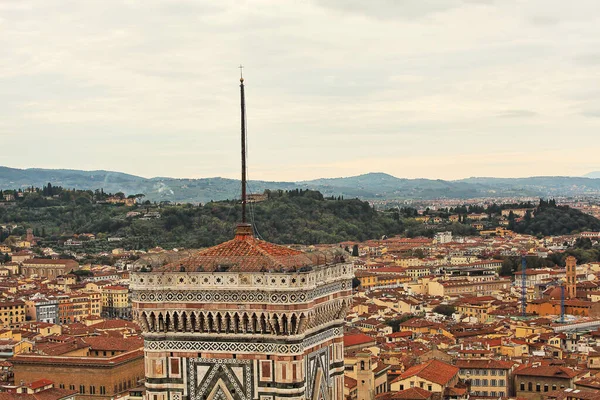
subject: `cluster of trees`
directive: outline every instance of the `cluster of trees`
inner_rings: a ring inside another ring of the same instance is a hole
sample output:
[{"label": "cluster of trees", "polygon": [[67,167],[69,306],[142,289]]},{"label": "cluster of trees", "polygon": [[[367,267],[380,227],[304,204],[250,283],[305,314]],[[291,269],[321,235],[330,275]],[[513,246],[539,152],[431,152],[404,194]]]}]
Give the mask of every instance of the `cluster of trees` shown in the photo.
[{"label": "cluster of trees", "polygon": [[[209,246],[231,239],[236,223],[241,220],[241,209],[239,201],[212,202],[199,206],[189,204],[179,205],[164,204],[159,207],[150,205],[128,207],[79,201],[54,202],[38,207],[30,207],[22,201],[14,207],[0,207],[0,221],[9,222],[32,228],[43,240],[43,244],[56,245],[71,235],[81,233],[95,233],[97,237],[116,236],[125,238],[118,246],[135,249],[143,249],[159,246],[166,248],[180,247],[193,248]],[[385,235],[401,234],[404,230],[404,220],[397,215],[375,211],[369,203],[354,199],[326,199],[320,192],[308,190],[267,192],[269,201],[248,204],[248,218],[254,225],[258,236],[276,243],[300,243],[305,244],[334,243],[347,240],[360,241]],[[133,209],[144,213],[152,210],[159,211],[161,217],[157,219],[126,218],[126,214]],[[84,248],[90,250],[103,250],[102,241],[84,242]]]},{"label": "cluster of trees", "polygon": [[[513,276],[514,272],[521,271],[522,263],[522,257],[516,256],[510,256],[506,257],[503,257],[503,261],[502,266],[499,272],[500,276],[506,276],[508,277]],[[557,265],[556,260],[551,258],[543,258],[535,256],[526,256],[527,269],[531,269],[543,268],[547,267],[551,268]]]},{"label": "cluster of trees", "polygon": [[563,253],[557,254],[553,254],[550,256],[558,265],[565,266],[565,259],[569,256],[574,256],[581,263],[586,263],[600,261],[600,244],[593,245],[592,241],[588,238],[578,238],[575,243],[574,246]]},{"label": "cluster of trees", "polygon": [[[5,241],[9,235],[17,236],[25,234],[25,228],[33,227],[35,236],[43,238],[46,244],[55,246],[76,233],[95,233],[98,237],[115,236],[123,237],[122,247],[141,249],[157,246],[195,248],[209,246],[231,239],[235,224],[241,220],[241,208],[238,201],[210,202],[200,206],[143,203],[132,208],[102,203],[110,196],[125,198],[124,193],[108,194],[101,190],[71,190],[49,184],[41,188],[31,188],[22,193],[14,207],[0,207],[0,222],[20,225],[12,232],[0,230],[0,242]],[[258,236],[276,243],[297,243],[306,244],[333,243],[350,240],[357,241],[404,233],[409,237],[425,236],[432,238],[437,231],[450,231],[456,236],[477,235],[477,231],[468,224],[456,223],[434,226],[416,222],[417,210],[409,207],[393,208],[379,213],[367,202],[339,197],[325,197],[318,191],[301,189],[287,190],[266,191],[267,201],[248,204],[248,214]],[[579,211],[556,205],[555,200],[541,201],[532,214],[521,222],[510,221],[515,231],[532,234],[555,235],[584,230],[600,230],[600,221]],[[463,206],[436,211],[440,213],[465,215],[472,212],[498,214],[504,209],[534,207],[530,202],[509,205]],[[573,250],[581,260],[598,259],[597,249],[586,243]],[[143,212],[158,210],[162,216],[158,219],[127,218],[126,214],[134,209]],[[83,244],[87,250],[104,251],[102,240]],[[514,270],[516,264],[508,262],[503,271],[507,274]],[[126,197],[143,198],[143,193]]]},{"label": "cluster of trees", "polygon": [[[325,199],[320,192],[308,190],[267,192],[269,200],[261,203],[250,204],[248,212],[250,221],[254,224],[258,235],[266,240],[278,243],[332,243],[349,240],[361,241],[371,238],[402,233],[404,229],[403,222],[392,215],[375,211],[368,203],[355,199],[347,200]],[[233,227],[242,218],[238,202],[225,201],[223,202],[211,202],[199,207],[183,206],[164,208],[161,212],[164,219],[164,227],[163,234],[180,236],[183,232],[194,232],[195,245],[186,247],[208,246],[231,238]]]},{"label": "cluster of trees", "polygon": [[398,318],[390,320],[385,321],[385,324],[393,328],[393,332],[397,332],[400,331],[400,324],[416,317],[416,315],[412,314],[404,314]]},{"label": "cluster of trees", "polygon": [[498,204],[494,203],[487,206],[475,205],[461,205],[456,207],[440,208],[434,211],[427,208],[423,213],[423,215],[430,215],[439,216],[443,218],[447,218],[451,215],[460,215],[465,221],[469,213],[470,214],[488,214],[490,217],[495,214],[500,214],[504,210],[510,209],[531,208],[535,206],[530,202],[518,202],[520,203],[504,204]]},{"label": "cluster of trees", "polygon": [[452,317],[452,315],[456,312],[456,308],[452,305],[449,305],[441,304],[437,306],[432,310],[432,311],[436,313],[444,315],[448,317]]},{"label": "cluster of trees", "polygon": [[[30,187],[25,190],[21,189],[13,190],[0,190],[0,201],[2,201],[5,194],[12,194],[19,206],[36,208],[60,205],[68,205],[72,203],[81,204],[87,204],[104,201],[108,198],[114,196],[124,199],[126,196],[121,192],[115,194],[105,193],[103,189],[89,190],[68,189],[48,183],[42,187]],[[127,196],[128,198],[139,198],[144,197],[143,193]]]},{"label": "cluster of trees", "polygon": [[510,221],[508,228],[518,233],[543,236],[564,235],[585,231],[596,231],[600,230],[600,221],[592,216],[566,206],[557,206],[555,200],[540,200],[539,204],[532,213],[528,213],[521,222]]},{"label": "cluster of trees", "polygon": [[[589,238],[578,238],[574,246],[563,252],[556,252],[551,254],[546,258],[542,258],[535,256],[526,256],[526,264],[528,269],[546,268],[545,267],[551,268],[556,266],[565,267],[567,257],[573,256],[577,259],[578,263],[587,263],[600,261],[600,244],[593,244]],[[512,256],[514,257],[504,257],[502,266],[500,272],[500,276],[512,276],[514,272],[521,271],[522,265],[522,257]]]}]

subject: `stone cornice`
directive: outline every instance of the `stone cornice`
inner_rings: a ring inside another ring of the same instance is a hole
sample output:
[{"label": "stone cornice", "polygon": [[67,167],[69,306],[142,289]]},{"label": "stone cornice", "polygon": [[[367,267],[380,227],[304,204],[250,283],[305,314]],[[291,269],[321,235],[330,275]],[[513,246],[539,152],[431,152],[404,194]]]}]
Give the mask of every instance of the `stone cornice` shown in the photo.
[{"label": "stone cornice", "polygon": [[301,272],[181,272],[132,273],[130,279],[130,287],[133,291],[152,290],[175,290],[186,291],[209,290],[246,290],[259,289],[263,291],[281,291],[296,292],[300,290],[309,290],[341,280],[354,278],[352,264],[345,263],[315,267],[311,271]]}]

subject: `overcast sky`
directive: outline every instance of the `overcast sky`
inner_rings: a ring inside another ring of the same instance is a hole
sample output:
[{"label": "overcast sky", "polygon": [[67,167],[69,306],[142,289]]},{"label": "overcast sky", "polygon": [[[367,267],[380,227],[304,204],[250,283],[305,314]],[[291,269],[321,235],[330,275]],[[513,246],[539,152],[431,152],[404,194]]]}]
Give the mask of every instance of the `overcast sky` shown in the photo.
[{"label": "overcast sky", "polygon": [[345,176],[382,170],[398,177],[455,179],[472,176],[582,175],[600,168],[600,8],[598,0],[299,0],[228,1],[164,0],[0,0],[0,165],[22,168],[30,167],[116,170],[143,176],[202,177],[238,177],[239,164],[239,63],[244,64],[248,107],[249,173],[250,179],[291,180]]}]

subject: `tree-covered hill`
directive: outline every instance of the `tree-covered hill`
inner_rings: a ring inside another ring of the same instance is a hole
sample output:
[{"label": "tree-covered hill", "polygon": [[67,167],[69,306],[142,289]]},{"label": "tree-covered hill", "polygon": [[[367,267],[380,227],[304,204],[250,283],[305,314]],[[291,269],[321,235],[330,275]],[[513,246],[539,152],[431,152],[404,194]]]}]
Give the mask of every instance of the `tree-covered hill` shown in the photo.
[{"label": "tree-covered hill", "polygon": [[522,221],[516,222],[511,222],[510,228],[519,233],[548,236],[553,235],[563,235],[586,231],[600,231],[600,221],[592,216],[566,206],[557,206],[553,200],[547,201],[541,200],[539,204],[532,213],[527,214]]},{"label": "tree-covered hill", "polygon": [[[5,223],[15,223],[22,226],[21,231],[30,227],[42,238],[42,244],[54,245],[75,234],[92,233],[100,238],[113,237],[123,237],[118,246],[134,249],[146,249],[156,246],[167,248],[179,247],[194,248],[209,246],[231,239],[237,222],[241,221],[241,208],[238,201],[209,202],[202,206],[187,205],[156,205],[150,204],[127,207],[120,205],[93,203],[88,192],[68,192],[71,197],[64,194],[55,201],[47,200],[33,202],[27,198],[37,194],[28,194],[25,199],[9,207],[0,207],[0,222]],[[249,219],[254,225],[259,236],[271,242],[285,244],[297,243],[302,244],[334,243],[348,240],[359,241],[404,232],[404,226],[398,214],[375,211],[368,203],[356,199],[324,198],[320,192],[306,190],[268,192],[270,197],[265,201],[249,205]],[[97,240],[93,242],[84,242],[82,246],[99,246],[101,241]]]},{"label": "tree-covered hill", "polygon": [[[254,193],[261,193],[265,190],[289,190],[300,188],[320,191],[326,196],[340,196],[364,199],[390,200],[407,199],[472,198],[479,197],[511,197],[534,196],[547,197],[579,195],[600,195],[600,180],[580,177],[538,177],[511,179],[507,178],[472,178],[451,181],[428,179],[402,179],[383,173],[369,173],[358,176],[311,180],[298,182],[279,182],[253,181],[249,182],[249,189]],[[233,179],[218,178],[184,179],[164,177],[146,178],[122,173],[101,170],[93,171],[36,169],[14,169],[0,166],[0,189],[22,189],[33,186],[40,187],[50,181],[54,185],[72,189],[87,190],[102,189],[106,192],[122,192],[129,195],[143,192],[150,201],[160,201],[204,203],[212,200],[216,201],[240,197],[240,181]]]}]

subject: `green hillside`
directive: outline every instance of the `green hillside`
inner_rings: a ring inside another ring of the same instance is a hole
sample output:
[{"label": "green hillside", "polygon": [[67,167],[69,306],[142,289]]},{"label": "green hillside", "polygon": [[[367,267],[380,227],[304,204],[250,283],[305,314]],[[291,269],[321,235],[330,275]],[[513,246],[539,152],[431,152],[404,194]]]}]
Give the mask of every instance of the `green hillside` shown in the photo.
[{"label": "green hillside", "polygon": [[585,231],[600,231],[600,221],[592,216],[566,206],[557,206],[554,201],[545,201],[541,200],[539,205],[531,215],[527,214],[521,222],[511,222],[510,228],[519,233],[548,236],[553,235],[565,235]]},{"label": "green hillside", "polygon": [[[0,222],[22,225],[12,234],[23,234],[25,228],[33,228],[37,236],[42,236],[42,245],[60,245],[66,238],[79,233],[92,233],[101,238],[114,237],[124,238],[117,246],[133,249],[146,249],[157,246],[168,248],[180,247],[196,248],[214,245],[232,238],[235,226],[241,219],[241,207],[238,201],[209,202],[204,205],[144,205],[132,207],[94,203],[97,192],[63,191],[56,200],[45,200],[37,194],[27,194],[24,199],[9,207],[0,207]],[[268,200],[249,205],[249,217],[259,236],[274,243],[289,244],[293,243],[304,244],[334,243],[348,240],[359,241],[403,232],[404,226],[397,213],[384,213],[376,211],[366,202],[354,199],[348,200],[325,198],[318,192],[305,190],[273,192]],[[82,246],[100,250],[108,248],[106,240],[86,242]],[[131,212],[140,214],[131,216]]]}]

